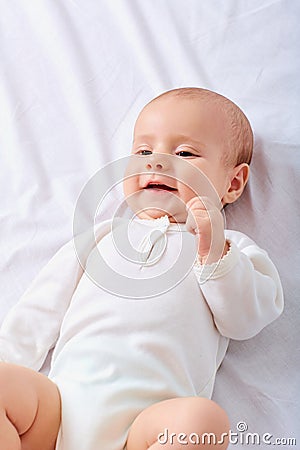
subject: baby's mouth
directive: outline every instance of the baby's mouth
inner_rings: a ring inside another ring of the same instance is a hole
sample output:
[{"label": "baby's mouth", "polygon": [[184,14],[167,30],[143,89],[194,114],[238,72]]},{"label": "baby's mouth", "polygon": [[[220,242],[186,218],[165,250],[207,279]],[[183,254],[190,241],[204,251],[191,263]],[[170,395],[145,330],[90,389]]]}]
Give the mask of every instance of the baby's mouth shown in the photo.
[{"label": "baby's mouth", "polygon": [[162,183],[157,183],[151,182],[147,184],[143,189],[148,190],[155,190],[172,191],[177,191],[177,189],[175,188]]}]

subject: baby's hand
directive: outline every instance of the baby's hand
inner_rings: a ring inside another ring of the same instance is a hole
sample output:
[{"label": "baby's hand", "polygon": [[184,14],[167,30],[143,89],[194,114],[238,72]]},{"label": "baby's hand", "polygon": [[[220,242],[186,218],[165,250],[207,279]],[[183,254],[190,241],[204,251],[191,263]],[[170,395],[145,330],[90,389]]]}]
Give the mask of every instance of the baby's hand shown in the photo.
[{"label": "baby's hand", "polygon": [[[223,256],[227,253],[229,246],[225,239],[224,230],[224,221],[220,210],[207,197],[200,199],[199,197],[191,198],[186,205],[188,213],[186,223],[186,227],[188,231],[197,236],[198,240],[198,256],[202,264],[211,264],[218,261]],[[213,237],[213,246],[211,246],[212,242]]]}]

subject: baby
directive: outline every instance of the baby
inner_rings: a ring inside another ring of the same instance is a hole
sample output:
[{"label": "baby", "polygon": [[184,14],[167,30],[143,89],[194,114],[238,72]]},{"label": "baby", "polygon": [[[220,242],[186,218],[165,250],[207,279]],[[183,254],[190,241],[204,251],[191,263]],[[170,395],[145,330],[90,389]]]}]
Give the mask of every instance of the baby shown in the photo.
[{"label": "baby", "polygon": [[[240,198],[248,179],[253,142],[251,126],[240,109],[228,99],[211,91],[195,88],[183,88],[166,92],[148,103],[140,113],[135,126],[132,153],[127,166],[123,184],[126,202],[133,212],[133,220],[107,221],[97,225],[95,245],[85,257],[81,256],[78,241],[68,243],[55,255],[4,321],[0,334],[0,448],[7,450],[119,450],[228,448],[229,421],[226,412],[211,399],[216,372],[225,355],[229,339],[249,339],[279,316],[283,308],[282,288],[276,269],[266,253],[241,232],[224,230],[222,207]],[[38,373],[50,348],[54,348],[48,377]],[[123,251],[125,234],[134,250],[130,258],[117,248],[119,241]],[[211,442],[203,433],[212,433]]]}]

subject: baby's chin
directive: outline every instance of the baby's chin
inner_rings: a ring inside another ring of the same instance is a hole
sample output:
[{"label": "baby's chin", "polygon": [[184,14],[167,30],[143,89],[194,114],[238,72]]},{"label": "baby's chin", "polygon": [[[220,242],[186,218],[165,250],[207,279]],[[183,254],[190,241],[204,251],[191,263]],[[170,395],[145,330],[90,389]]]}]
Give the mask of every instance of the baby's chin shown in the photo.
[{"label": "baby's chin", "polygon": [[146,209],[136,214],[136,216],[140,219],[149,220],[153,220],[168,216],[170,222],[173,223],[185,223],[186,221],[187,214],[183,213],[179,215],[173,215],[168,212],[161,209],[156,209],[152,208],[154,209]]}]

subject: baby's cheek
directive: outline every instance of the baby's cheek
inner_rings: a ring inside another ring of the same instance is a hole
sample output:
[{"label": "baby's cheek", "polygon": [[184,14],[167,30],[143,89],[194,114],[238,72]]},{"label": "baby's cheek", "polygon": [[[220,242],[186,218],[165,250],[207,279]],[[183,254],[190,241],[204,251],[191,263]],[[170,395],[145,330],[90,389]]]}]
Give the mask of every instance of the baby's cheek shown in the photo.
[{"label": "baby's cheek", "polygon": [[199,169],[192,164],[185,162],[187,161],[182,161],[184,165],[182,164],[181,170],[177,170],[176,173],[177,184],[180,190],[180,195],[182,199],[186,203],[192,198],[201,195],[203,190],[204,185],[207,183],[207,180]]},{"label": "baby's cheek", "polygon": [[128,197],[132,194],[138,190],[138,177],[136,176],[129,176],[123,180],[123,190],[125,197]]},{"label": "baby's cheek", "polygon": [[191,187],[186,184],[180,183],[179,188],[180,193],[180,197],[184,202],[185,204],[190,200],[196,196],[198,195]]}]

